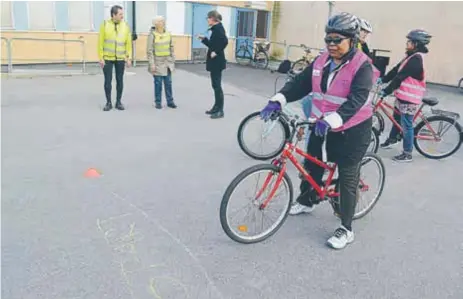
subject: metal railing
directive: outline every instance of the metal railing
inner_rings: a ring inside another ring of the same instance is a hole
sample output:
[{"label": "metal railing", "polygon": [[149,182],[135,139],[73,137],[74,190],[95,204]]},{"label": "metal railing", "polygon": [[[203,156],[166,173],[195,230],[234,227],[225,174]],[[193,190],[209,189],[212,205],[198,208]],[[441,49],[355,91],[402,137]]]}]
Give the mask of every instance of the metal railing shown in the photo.
[{"label": "metal railing", "polygon": [[[12,69],[11,51],[11,46],[9,38],[1,37],[2,45],[2,49],[4,40],[6,44],[6,56],[7,72],[10,73]],[[2,61],[2,66],[4,65],[3,62],[3,58]]]},{"label": "metal railing", "polygon": [[[2,37],[2,43],[4,39],[8,47],[6,55],[8,63],[8,73],[37,71],[41,72],[66,73],[74,72],[81,73],[86,73],[87,67],[85,41],[80,39],[60,39],[38,38],[30,38],[14,37],[9,39]],[[50,48],[47,50],[45,45],[42,52],[37,51],[41,43],[61,43],[63,46],[62,50],[59,48]],[[34,42],[39,44],[34,44],[35,49],[31,49],[30,45],[26,46],[17,46],[22,42]],[[56,52],[56,55],[49,55],[49,51]],[[80,51],[76,49],[75,45],[79,45]],[[79,68],[73,68],[76,64]],[[42,68],[45,64],[46,68]]]}]

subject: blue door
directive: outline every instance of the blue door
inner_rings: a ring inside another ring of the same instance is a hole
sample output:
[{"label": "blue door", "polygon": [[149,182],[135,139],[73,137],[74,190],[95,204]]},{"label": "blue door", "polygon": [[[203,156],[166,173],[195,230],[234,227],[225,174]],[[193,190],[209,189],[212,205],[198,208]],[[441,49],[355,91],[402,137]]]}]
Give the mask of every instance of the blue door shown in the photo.
[{"label": "blue door", "polygon": [[204,4],[200,4],[194,3],[192,11],[193,11],[193,15],[192,19],[193,21],[192,28],[192,61],[206,61],[207,47],[202,44],[201,41],[196,38],[197,34],[209,37],[211,32],[208,30],[207,17],[207,13],[215,8],[215,6]]},{"label": "blue door", "polygon": [[237,28],[236,32],[237,36],[236,41],[236,51],[245,43],[247,42],[249,53],[253,54],[253,43],[255,38],[256,28],[256,11],[247,9],[237,9]]}]

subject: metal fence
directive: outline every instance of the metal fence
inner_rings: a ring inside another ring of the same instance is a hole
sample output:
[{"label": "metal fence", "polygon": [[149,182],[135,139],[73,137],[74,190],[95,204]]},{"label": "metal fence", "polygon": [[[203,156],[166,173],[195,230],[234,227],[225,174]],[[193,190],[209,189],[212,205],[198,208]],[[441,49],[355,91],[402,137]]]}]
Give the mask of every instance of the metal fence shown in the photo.
[{"label": "metal fence", "polygon": [[[85,41],[78,39],[59,39],[29,38],[15,37],[9,39],[2,37],[2,51],[5,43],[6,55],[2,55],[2,73],[5,69],[4,66],[7,66],[6,71],[10,74],[30,74],[43,73],[60,74],[87,73]],[[49,44],[55,44],[52,48]]]}]

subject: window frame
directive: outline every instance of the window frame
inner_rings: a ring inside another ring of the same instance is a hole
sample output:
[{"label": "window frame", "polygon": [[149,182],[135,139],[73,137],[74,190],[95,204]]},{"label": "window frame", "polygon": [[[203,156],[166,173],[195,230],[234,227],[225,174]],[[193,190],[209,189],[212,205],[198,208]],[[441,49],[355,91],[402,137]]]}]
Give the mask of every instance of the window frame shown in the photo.
[{"label": "window frame", "polygon": [[27,1],[26,4],[28,5],[26,5],[28,25],[28,31],[45,32],[53,31],[56,32],[56,22],[57,24],[56,15],[56,1],[39,1],[41,2],[45,2],[52,3],[52,23],[53,21],[52,29],[32,29],[31,25],[30,14],[30,4],[33,3],[38,3],[35,1]]}]

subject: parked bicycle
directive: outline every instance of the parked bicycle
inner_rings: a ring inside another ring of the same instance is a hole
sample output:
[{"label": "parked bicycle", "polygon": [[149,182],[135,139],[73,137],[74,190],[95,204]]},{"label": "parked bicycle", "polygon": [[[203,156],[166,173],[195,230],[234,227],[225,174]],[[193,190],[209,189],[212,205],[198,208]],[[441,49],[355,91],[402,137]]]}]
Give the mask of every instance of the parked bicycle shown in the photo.
[{"label": "parked bicycle", "polygon": [[313,62],[313,60],[318,56],[318,52],[316,55],[313,50],[320,52],[320,49],[311,48],[301,43],[300,47],[303,48],[304,53],[302,57],[293,63],[291,69],[294,73],[298,73],[302,71],[309,65]]},{"label": "parked bicycle", "polygon": [[269,62],[269,57],[268,53],[270,48],[270,42],[266,41],[257,41],[252,44],[249,43],[253,41],[249,39],[244,39],[246,40],[242,40],[235,54],[235,58],[237,63],[241,65],[248,66],[252,64],[257,68],[262,69],[267,69]]},{"label": "parked bicycle", "polygon": [[[442,159],[453,155],[461,146],[463,139],[462,127],[457,120],[461,117],[458,113],[432,108],[438,104],[439,100],[433,97],[424,97],[422,102],[413,119],[415,136],[414,141],[414,145],[417,151],[424,156],[431,159]],[[378,93],[382,86],[376,86],[373,92],[377,93],[373,101],[374,107],[373,126],[380,134],[384,132],[385,128],[385,120],[383,116],[384,114],[400,132],[401,135],[403,131],[401,126],[393,117],[393,111],[399,113],[398,109],[385,101],[384,98],[379,98]],[[446,141],[451,140],[452,135],[455,138],[449,150],[439,153],[436,151],[435,146],[442,144]],[[431,116],[426,115],[422,110],[426,107],[430,107]],[[428,142],[435,147],[426,150],[425,145]],[[402,135],[399,138],[400,141]]]},{"label": "parked bicycle", "polygon": [[[288,215],[293,199],[293,184],[287,173],[287,159],[294,165],[302,177],[310,183],[318,195],[317,201],[329,201],[336,216],[340,217],[340,198],[338,178],[335,178],[336,164],[322,161],[306,153],[297,147],[297,142],[302,138],[294,138],[299,127],[304,126],[314,127],[314,121],[303,121],[293,118],[288,122],[291,129],[291,137],[285,142],[284,149],[279,158],[275,159],[271,163],[255,165],[243,171],[234,178],[226,190],[220,205],[220,222],[225,233],[234,241],[247,244],[263,241],[275,233],[282,226]],[[360,171],[360,179],[357,194],[357,204],[354,219],[358,219],[369,213],[378,201],[383,191],[385,180],[385,167],[380,157],[372,153],[367,153],[362,161]],[[322,184],[318,185],[297,160],[295,153],[325,169],[327,176]],[[243,184],[249,180],[254,190],[237,197],[245,200],[246,205],[238,204],[237,212],[232,210],[236,200],[231,197],[238,194]],[[377,179],[365,178],[369,166],[373,166],[373,171],[377,171]],[[241,212],[245,212],[244,218],[235,222],[231,219]],[[368,191],[373,191],[372,200],[364,200]],[[276,208],[276,216],[271,218],[272,208]],[[278,197],[284,193],[284,199],[279,204]],[[259,181],[262,174],[263,182]],[[278,114],[275,119],[281,119]],[[255,175],[258,178],[250,178]]]}]

